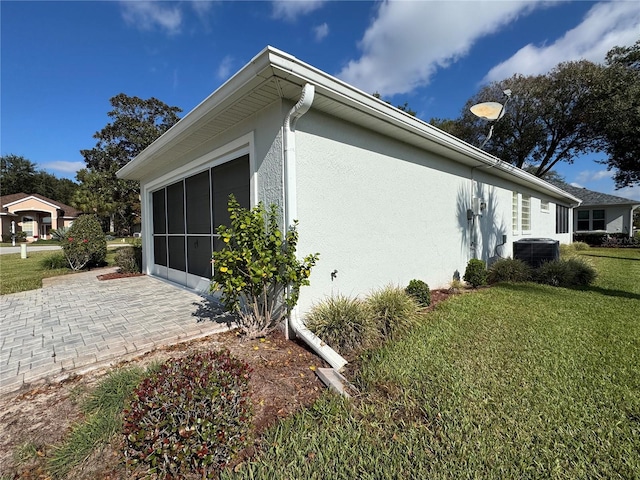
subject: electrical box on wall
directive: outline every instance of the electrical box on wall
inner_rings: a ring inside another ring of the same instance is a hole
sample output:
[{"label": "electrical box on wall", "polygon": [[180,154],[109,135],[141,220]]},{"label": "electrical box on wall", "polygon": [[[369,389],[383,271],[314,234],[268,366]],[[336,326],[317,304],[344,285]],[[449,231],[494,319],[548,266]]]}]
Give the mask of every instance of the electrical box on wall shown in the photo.
[{"label": "electrical box on wall", "polygon": [[486,209],[487,205],[484,199],[483,198],[475,197],[477,198],[473,198],[473,203],[472,208],[474,215],[476,215],[481,216],[484,212]]}]

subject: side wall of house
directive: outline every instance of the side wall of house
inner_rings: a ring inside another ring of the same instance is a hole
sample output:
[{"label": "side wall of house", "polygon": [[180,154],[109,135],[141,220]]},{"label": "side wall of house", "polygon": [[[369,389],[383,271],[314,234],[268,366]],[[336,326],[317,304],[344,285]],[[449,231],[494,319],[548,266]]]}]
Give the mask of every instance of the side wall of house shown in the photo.
[{"label": "side wall of house", "polygon": [[[299,256],[318,251],[320,260],[312,273],[310,286],[303,288],[299,304],[302,313],[316,301],[336,293],[353,296],[362,295],[388,284],[404,286],[413,278],[423,279],[433,288],[446,287],[456,275],[462,276],[469,258],[493,259],[512,255],[512,242],[525,234],[514,235],[512,229],[512,200],[514,191],[531,196],[531,229],[526,236],[561,239],[555,232],[555,203],[548,213],[541,213],[541,194],[492,176],[490,169],[468,167],[311,110],[299,121],[296,136],[297,166],[297,217],[300,221]],[[481,216],[467,213],[476,197],[484,199],[486,206]]]}]

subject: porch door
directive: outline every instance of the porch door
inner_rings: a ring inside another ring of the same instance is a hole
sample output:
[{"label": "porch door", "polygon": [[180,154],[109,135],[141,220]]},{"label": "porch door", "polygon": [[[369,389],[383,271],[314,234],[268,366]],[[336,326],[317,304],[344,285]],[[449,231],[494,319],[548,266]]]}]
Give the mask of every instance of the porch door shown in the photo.
[{"label": "porch door", "polygon": [[215,230],[220,225],[227,225],[229,220],[227,208],[229,195],[233,193],[240,204],[246,208],[250,208],[250,182],[249,157],[246,155],[180,180],[152,193],[153,229],[153,274],[200,291],[207,291],[212,274],[211,255],[214,248],[221,248],[220,242],[215,240]]}]

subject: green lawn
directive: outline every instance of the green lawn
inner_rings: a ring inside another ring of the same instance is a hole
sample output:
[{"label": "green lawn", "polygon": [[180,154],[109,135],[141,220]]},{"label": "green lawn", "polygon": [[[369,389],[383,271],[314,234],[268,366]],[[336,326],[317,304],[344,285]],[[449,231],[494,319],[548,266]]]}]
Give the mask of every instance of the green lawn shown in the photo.
[{"label": "green lawn", "polygon": [[599,275],[596,285],[584,290],[570,290],[532,284],[508,284],[456,297],[426,316],[423,324],[408,337],[364,358],[356,380],[363,394],[349,403],[329,394],[310,409],[288,419],[270,431],[262,443],[263,453],[233,472],[224,472],[224,478],[386,479],[538,478],[543,479],[611,478],[640,479],[640,250],[591,249],[583,254],[596,265]]},{"label": "green lawn", "polygon": [[[43,261],[48,258],[61,255],[62,251],[44,251],[38,252],[28,251],[26,259],[22,259],[20,253],[0,255],[0,295],[35,289],[42,287],[42,279],[55,276],[74,273],[70,268],[63,268],[49,269],[43,266]],[[108,250],[106,260],[108,265],[114,265],[115,250]]]},{"label": "green lawn", "polygon": [[42,287],[42,279],[44,278],[71,273],[71,270],[67,268],[61,268],[52,270],[45,268],[42,264],[43,260],[55,254],[59,254],[62,252],[48,251],[40,252],[28,252],[26,259],[22,259],[20,253],[0,255],[0,295],[35,289]]}]

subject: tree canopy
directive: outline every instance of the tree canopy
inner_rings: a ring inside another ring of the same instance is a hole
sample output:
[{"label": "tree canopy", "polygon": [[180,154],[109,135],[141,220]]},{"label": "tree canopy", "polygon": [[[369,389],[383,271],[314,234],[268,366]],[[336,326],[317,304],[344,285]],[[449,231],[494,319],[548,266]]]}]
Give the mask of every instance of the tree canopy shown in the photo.
[{"label": "tree canopy", "polygon": [[[518,167],[526,168],[537,176],[544,177],[560,162],[572,163],[582,155],[595,152],[607,153],[608,158],[604,163],[614,171],[617,187],[640,183],[640,61],[640,40],[632,47],[617,47],[611,50],[604,65],[583,61],[561,63],[545,75],[524,76],[519,75],[486,85],[466,103],[458,119],[431,119],[432,124],[472,144],[479,145],[487,136],[490,126],[488,122],[473,115],[468,108],[475,104],[490,101],[501,101],[506,105],[504,117],[494,123],[493,134],[483,148],[488,152]],[[512,90],[508,103],[504,93]]]},{"label": "tree canopy", "polygon": [[70,179],[64,178],[58,178],[54,175],[40,169],[37,169],[37,165],[26,158],[15,154],[9,154],[0,157],[0,186],[2,195],[15,194],[15,193],[38,194],[66,204],[70,203],[74,193],[77,189],[78,185]]},{"label": "tree canopy", "polygon": [[608,155],[608,159],[604,162],[610,170],[615,170],[614,178],[617,188],[635,184],[640,186],[640,39],[633,46],[625,47],[616,47],[609,52],[606,59],[609,75],[601,91],[601,96],[596,124],[604,136],[605,144],[604,150]]},{"label": "tree canopy", "polygon": [[182,111],[179,107],[172,107],[155,98],[143,99],[121,93],[110,99],[112,110],[107,113],[111,120],[104,128],[94,134],[94,138],[98,140],[94,148],[81,151],[87,167],[79,172],[77,178],[82,184],[73,201],[73,206],[91,211],[110,220],[109,231],[130,234],[134,224],[140,221],[139,186],[137,182],[118,179],[115,173],[134,158],[179,120],[178,114]]}]

